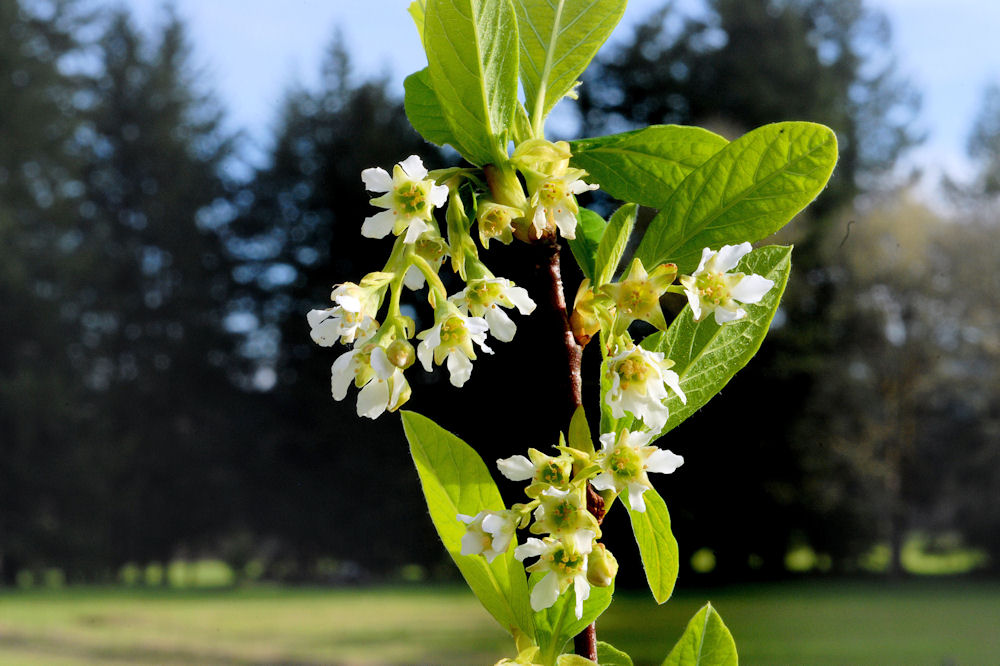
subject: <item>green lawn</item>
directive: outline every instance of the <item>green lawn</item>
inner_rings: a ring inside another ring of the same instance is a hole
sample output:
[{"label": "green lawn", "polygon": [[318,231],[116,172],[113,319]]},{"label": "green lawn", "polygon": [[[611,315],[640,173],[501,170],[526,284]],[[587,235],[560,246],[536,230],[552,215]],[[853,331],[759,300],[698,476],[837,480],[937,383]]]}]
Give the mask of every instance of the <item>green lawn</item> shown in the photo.
[{"label": "green lawn", "polygon": [[[397,588],[332,590],[261,588],[209,591],[89,589],[6,591],[0,594],[0,664],[491,664],[509,652],[510,642],[464,589]],[[661,608],[641,595],[620,594],[599,625],[599,636],[634,655],[637,664],[658,664],[697,608],[710,598],[734,634],[743,664],[956,665],[1000,664],[1000,584],[917,581],[897,585],[805,583],[681,592]]]}]

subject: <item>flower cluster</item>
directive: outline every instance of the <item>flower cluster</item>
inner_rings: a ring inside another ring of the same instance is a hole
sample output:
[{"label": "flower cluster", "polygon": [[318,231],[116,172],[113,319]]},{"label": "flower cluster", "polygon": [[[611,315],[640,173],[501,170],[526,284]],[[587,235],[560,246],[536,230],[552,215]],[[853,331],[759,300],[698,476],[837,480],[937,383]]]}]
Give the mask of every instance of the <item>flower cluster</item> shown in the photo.
[{"label": "flower cluster", "polygon": [[[471,224],[465,210],[467,201],[480,206],[480,238],[498,237],[504,242],[515,217],[528,219],[533,213],[526,200],[522,209],[491,203],[485,195],[477,196],[472,175],[454,170],[431,174],[415,154],[395,166],[391,175],[381,167],[363,170],[362,179],[367,189],[379,195],[370,202],[383,210],[362,221],[361,234],[371,238],[396,237],[390,257],[382,270],[368,275],[359,283],[337,284],[330,297],[334,307],[311,310],[307,316],[313,341],[325,347],[341,343],[352,347],[332,364],[332,395],[337,401],[345,398],[352,382],[358,389],[357,414],[374,419],[386,411],[395,411],[410,398],[411,389],[404,373],[417,360],[428,373],[437,365],[447,365],[451,383],[460,388],[470,377],[477,352],[493,353],[487,342],[487,334],[505,343],[513,339],[517,327],[505,311],[516,308],[522,315],[530,314],[536,306],[526,291],[509,280],[494,276],[480,259],[470,233]],[[417,334],[413,320],[400,311],[401,289],[421,290],[426,286],[434,315],[432,325]],[[448,256],[466,284],[459,292],[449,295],[438,273]],[[448,239],[443,238],[434,213],[447,205]],[[387,302],[386,312],[380,324],[377,317]],[[409,340],[418,339],[416,350]]]}]

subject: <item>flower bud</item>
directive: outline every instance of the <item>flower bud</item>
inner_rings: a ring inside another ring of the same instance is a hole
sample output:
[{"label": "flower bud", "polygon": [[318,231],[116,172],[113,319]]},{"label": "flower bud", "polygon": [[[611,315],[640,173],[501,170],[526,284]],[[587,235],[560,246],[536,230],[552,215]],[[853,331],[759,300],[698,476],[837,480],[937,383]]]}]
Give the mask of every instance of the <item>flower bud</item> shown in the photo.
[{"label": "flower bud", "polygon": [[584,347],[590,340],[602,327],[596,311],[596,298],[594,292],[589,288],[590,282],[586,278],[581,284],[576,296],[573,310],[570,319],[571,328],[576,342]]},{"label": "flower bud", "polygon": [[386,350],[386,354],[389,360],[393,365],[402,370],[406,370],[414,363],[416,356],[414,348],[407,340],[401,339],[396,339],[390,344]]},{"label": "flower bud", "polygon": [[603,543],[596,543],[593,549],[589,555],[587,575],[588,582],[595,587],[607,587],[613,582],[618,570],[618,564],[616,558],[606,548]]}]

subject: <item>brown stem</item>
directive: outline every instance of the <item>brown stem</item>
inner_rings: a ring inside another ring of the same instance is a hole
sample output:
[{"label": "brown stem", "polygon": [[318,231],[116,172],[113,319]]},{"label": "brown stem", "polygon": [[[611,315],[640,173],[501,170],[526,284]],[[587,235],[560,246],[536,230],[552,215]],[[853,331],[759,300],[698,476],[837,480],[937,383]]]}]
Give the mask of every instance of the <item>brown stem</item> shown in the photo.
[{"label": "brown stem", "polygon": [[[561,277],[560,246],[558,239],[553,239],[551,243],[548,269],[551,289],[550,294],[552,306],[560,317],[563,325],[563,336],[569,373],[570,396],[573,409],[582,405],[582,379],[581,375],[582,355],[582,348],[576,341],[571,325]],[[574,646],[576,654],[595,662],[597,661],[596,623],[591,623],[579,634],[574,639]],[[602,497],[587,483],[587,509],[601,522],[604,516],[604,503]]]}]

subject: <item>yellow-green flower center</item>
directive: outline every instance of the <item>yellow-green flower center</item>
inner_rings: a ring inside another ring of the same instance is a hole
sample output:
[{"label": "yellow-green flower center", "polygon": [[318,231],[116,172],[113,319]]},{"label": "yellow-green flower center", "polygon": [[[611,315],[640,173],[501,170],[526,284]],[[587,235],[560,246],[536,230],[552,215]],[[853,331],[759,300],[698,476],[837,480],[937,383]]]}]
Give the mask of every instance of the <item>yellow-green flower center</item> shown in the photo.
[{"label": "yellow-green flower center", "polygon": [[511,216],[509,212],[503,208],[497,207],[491,207],[488,211],[483,214],[480,219],[480,225],[485,235],[489,237],[496,237],[501,236],[506,228],[510,226],[511,222]]},{"label": "yellow-green flower center", "polygon": [[402,185],[395,190],[394,195],[397,211],[409,216],[422,216],[427,210],[427,192],[421,183],[411,182]]},{"label": "yellow-green flower center", "polygon": [[538,190],[540,203],[547,208],[553,207],[561,202],[569,195],[565,185],[561,180],[555,179],[549,179],[544,182]]},{"label": "yellow-green flower center", "polygon": [[652,369],[643,359],[634,357],[628,357],[619,363],[615,369],[620,379],[620,385],[623,390],[627,389],[632,383],[644,384],[652,373]]},{"label": "yellow-green flower center", "polygon": [[469,290],[467,293],[469,300],[474,304],[484,306],[488,306],[498,300],[501,295],[501,285],[493,282],[482,281],[469,286]]},{"label": "yellow-green flower center", "polygon": [[623,313],[637,318],[641,318],[650,312],[658,303],[658,296],[648,284],[636,281],[623,283],[616,302],[616,307]]},{"label": "yellow-green flower center", "polygon": [[553,460],[543,464],[537,472],[537,479],[543,483],[560,486],[568,482],[568,476],[562,466],[557,461]]},{"label": "yellow-green flower center", "polygon": [[624,445],[619,445],[608,457],[607,463],[610,471],[618,478],[622,480],[631,480],[636,478],[642,471],[642,464],[639,455],[632,447]]},{"label": "yellow-green flower center", "polygon": [[454,316],[442,323],[440,332],[441,346],[447,348],[463,345],[468,340],[468,332],[463,321],[460,317]]},{"label": "yellow-green flower center", "polygon": [[696,282],[696,287],[705,301],[717,306],[729,300],[730,294],[730,288],[727,283],[725,274],[718,272],[710,272],[706,271],[699,275]]},{"label": "yellow-green flower center", "polygon": [[552,563],[551,567],[558,575],[568,577],[575,576],[584,565],[584,557],[577,553],[571,551],[563,546],[556,549],[552,552]]}]

